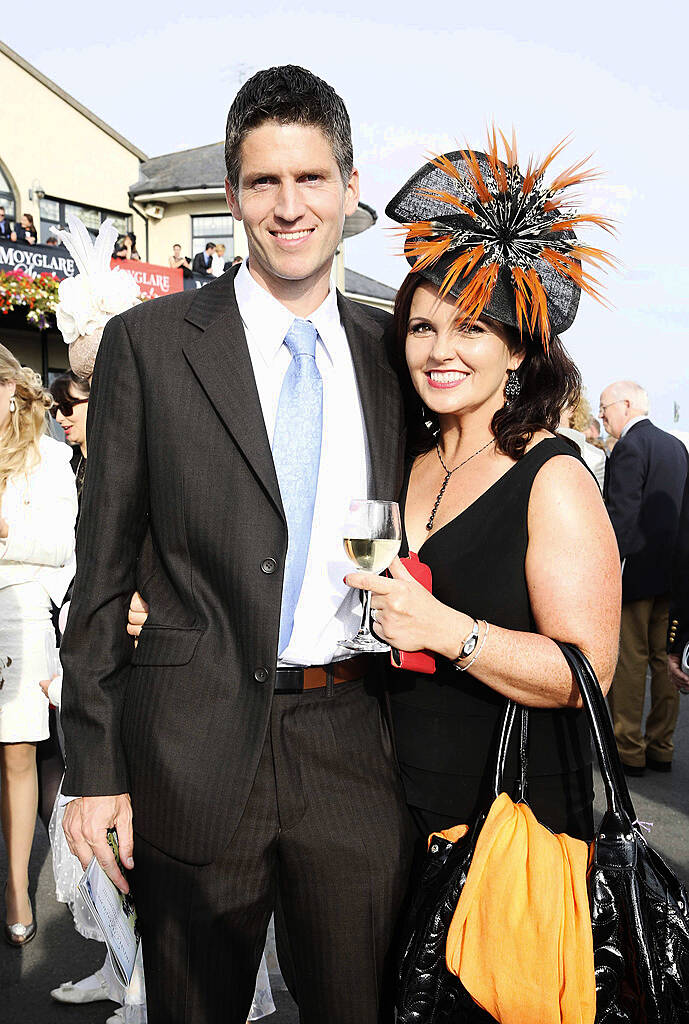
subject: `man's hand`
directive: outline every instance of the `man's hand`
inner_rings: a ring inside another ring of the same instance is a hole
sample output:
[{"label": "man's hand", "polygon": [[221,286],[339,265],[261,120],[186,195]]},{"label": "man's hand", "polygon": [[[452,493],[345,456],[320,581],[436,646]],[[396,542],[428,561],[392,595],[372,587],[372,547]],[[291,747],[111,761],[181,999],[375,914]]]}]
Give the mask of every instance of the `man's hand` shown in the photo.
[{"label": "man's hand", "polygon": [[131,599],[128,616],[127,633],[132,636],[138,637],[149,613],[149,607],[137,591],[135,592]]},{"label": "man's hand", "polygon": [[670,681],[676,686],[680,693],[689,693],[689,677],[680,669],[680,656],[675,654],[668,654],[668,673]]},{"label": "man's hand", "polygon": [[70,802],[65,810],[63,828],[70,850],[79,860],[84,870],[94,855],[105,872],[122,893],[127,894],[130,887],[118,867],[113,853],[107,841],[107,829],[116,828],[121,861],[126,868],[133,868],[133,846],[132,809],[129,794],[120,794],[113,796],[81,797]]}]

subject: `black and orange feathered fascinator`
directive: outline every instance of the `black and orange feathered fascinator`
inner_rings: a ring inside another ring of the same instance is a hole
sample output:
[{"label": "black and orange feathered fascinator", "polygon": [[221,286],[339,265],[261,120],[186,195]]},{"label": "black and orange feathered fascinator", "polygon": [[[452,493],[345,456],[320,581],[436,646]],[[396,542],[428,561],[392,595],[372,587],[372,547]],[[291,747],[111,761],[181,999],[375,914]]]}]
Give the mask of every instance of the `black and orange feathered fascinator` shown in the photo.
[{"label": "black and orange feathered fascinator", "polygon": [[617,264],[612,255],[578,241],[573,230],[580,225],[594,225],[614,234],[613,222],[601,215],[577,213],[571,189],[600,176],[596,170],[585,168],[586,158],[545,183],[545,173],[570,140],[565,139],[540,161],[530,158],[524,175],[519,171],[514,133],[511,142],[500,132],[505,158],[499,158],[496,131],[491,129],[485,153],[464,149],[436,156],[413,175],[386,207],[387,216],[405,226],[404,252],[412,268],[438,287],[441,296],[455,295],[460,324],[472,325],[483,313],[541,341],[547,351],[550,337],[566,330],[573,324],[582,290],[604,303],[601,286],[590,271]]}]

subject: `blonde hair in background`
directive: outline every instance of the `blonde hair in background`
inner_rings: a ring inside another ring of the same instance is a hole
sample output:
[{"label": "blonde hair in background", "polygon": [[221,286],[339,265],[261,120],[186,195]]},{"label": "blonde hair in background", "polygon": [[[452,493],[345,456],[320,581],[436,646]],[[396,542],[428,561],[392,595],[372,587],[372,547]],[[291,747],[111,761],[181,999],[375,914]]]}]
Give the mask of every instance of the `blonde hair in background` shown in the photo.
[{"label": "blonde hair in background", "polygon": [[575,408],[571,411],[570,418],[570,423],[572,428],[584,434],[591,423],[593,416],[591,407],[585,393],[585,389],[582,388],[579,400]]},{"label": "blonde hair in background", "polygon": [[43,388],[40,376],[28,367],[23,367],[6,347],[0,344],[0,382],[12,381],[16,382],[15,411],[10,414],[10,424],[0,436],[0,497],[4,491],[8,478],[32,470],[40,461],[40,440],[46,429],[45,415],[54,402],[50,393]]}]

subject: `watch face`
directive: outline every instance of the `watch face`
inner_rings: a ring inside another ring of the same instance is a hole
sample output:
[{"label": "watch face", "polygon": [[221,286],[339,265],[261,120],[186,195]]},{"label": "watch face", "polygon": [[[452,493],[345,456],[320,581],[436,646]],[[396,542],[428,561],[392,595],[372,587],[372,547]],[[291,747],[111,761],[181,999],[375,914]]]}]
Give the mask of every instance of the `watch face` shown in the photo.
[{"label": "watch face", "polygon": [[462,655],[465,658],[472,654],[476,647],[478,641],[478,637],[474,635],[467,642],[464,646],[463,650]]}]

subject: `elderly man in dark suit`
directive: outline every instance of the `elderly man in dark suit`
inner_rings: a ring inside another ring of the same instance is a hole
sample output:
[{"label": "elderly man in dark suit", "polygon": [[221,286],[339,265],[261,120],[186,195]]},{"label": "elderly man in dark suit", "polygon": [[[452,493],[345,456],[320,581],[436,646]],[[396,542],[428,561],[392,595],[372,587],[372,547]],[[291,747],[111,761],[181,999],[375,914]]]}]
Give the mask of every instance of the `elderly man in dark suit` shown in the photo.
[{"label": "elderly man in dark suit", "polygon": [[[395,498],[400,484],[404,438],[401,394],[387,358],[388,314],[354,304],[329,287],[331,267],[347,215],[357,208],[358,188],[347,109],[331,87],[305,70],[288,66],[258,73],[240,89],[229,113],[226,139],[227,195],[231,213],[245,224],[250,260],[204,287],[146,303],[108,322],[100,345],[89,408],[89,463],[78,542],[78,573],[62,654],[65,673],[63,711],[68,767],[63,791],[77,796],[65,813],[65,833],[84,865],[95,854],[118,886],[128,889],[105,843],[107,828],[117,827],[124,864],[131,869],[141,921],[149,1024],[245,1024],[271,911],[279,898],[303,1024],[372,1024],[393,1020],[386,983],[391,938],[409,870],[411,831],[372,663],[365,656],[349,656],[338,643],[356,631],[358,602],[346,585],[341,529],[352,497]],[[127,604],[136,583],[151,611],[135,650],[126,635]],[[150,533],[146,567],[141,564],[142,541]]]},{"label": "elderly man in dark suit", "polygon": [[[678,713],[678,693],[668,678],[666,646],[669,614],[673,556],[688,465],[688,451],[678,439],[655,426],[648,417],[648,399],[645,390],[634,382],[622,381],[610,385],[601,395],[600,412],[606,431],[618,440],[607,462],[604,495],[619,546],[623,575],[623,601],[619,660],[609,697],[620,755],[627,774],[642,775],[646,767],[659,771],[671,771],[673,751],[673,735]],[[643,730],[642,726],[646,673],[651,666],[651,707]]]}]

